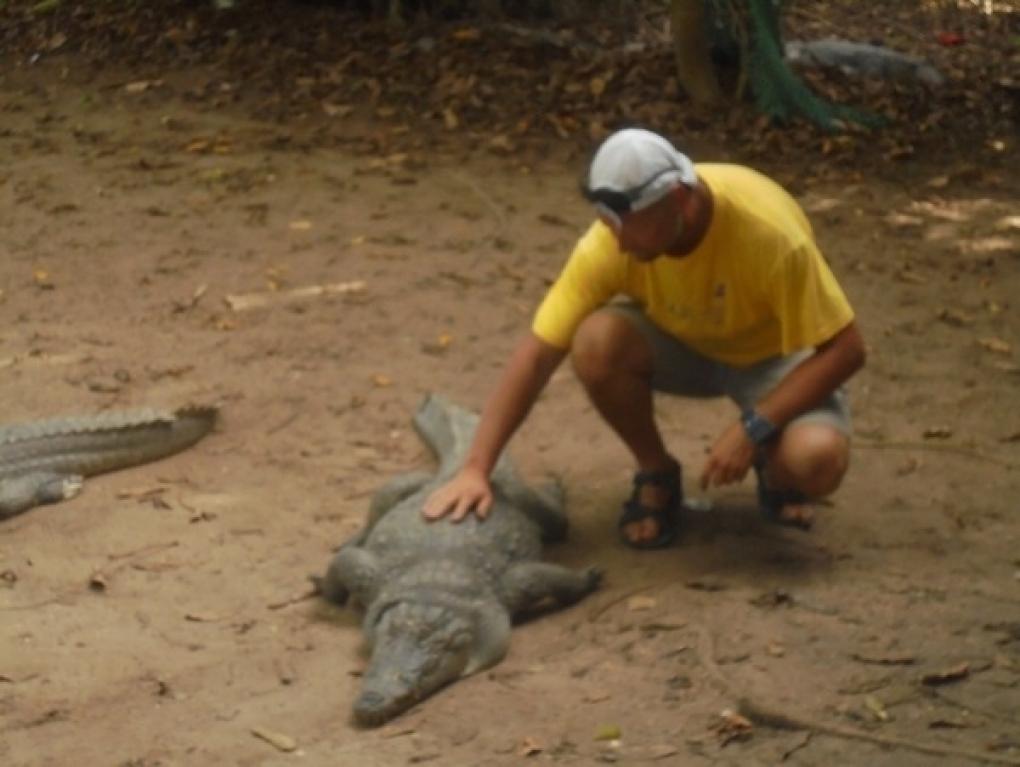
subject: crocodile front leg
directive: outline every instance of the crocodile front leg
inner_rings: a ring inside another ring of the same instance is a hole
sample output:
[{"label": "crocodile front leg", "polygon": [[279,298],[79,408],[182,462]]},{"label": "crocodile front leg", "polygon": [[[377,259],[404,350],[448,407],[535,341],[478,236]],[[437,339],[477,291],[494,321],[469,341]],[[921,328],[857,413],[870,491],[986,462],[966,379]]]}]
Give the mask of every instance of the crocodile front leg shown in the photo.
[{"label": "crocodile front leg", "polygon": [[556,564],[539,562],[526,562],[517,564],[509,568],[500,581],[501,596],[511,614],[516,614],[526,609],[533,608],[546,599],[551,599],[561,605],[573,603],[595,590],[601,581],[602,573],[599,569],[591,567],[578,571],[572,570]]},{"label": "crocodile front leg", "polygon": [[426,472],[409,472],[398,476],[386,483],[374,493],[370,502],[365,532],[366,533],[391,509],[403,500],[418,491],[434,478],[434,475]]},{"label": "crocodile front leg", "polygon": [[366,549],[351,545],[345,545],[334,557],[329,566],[325,575],[317,584],[320,592],[325,599],[340,605],[345,604],[350,596],[364,606],[370,605],[377,595],[380,583],[380,569],[378,560],[375,555]]},{"label": "crocodile front leg", "polygon": [[38,471],[0,481],[0,520],[14,516],[38,505],[57,502],[71,498],[80,492],[84,479],[79,475],[68,475],[42,471]]}]

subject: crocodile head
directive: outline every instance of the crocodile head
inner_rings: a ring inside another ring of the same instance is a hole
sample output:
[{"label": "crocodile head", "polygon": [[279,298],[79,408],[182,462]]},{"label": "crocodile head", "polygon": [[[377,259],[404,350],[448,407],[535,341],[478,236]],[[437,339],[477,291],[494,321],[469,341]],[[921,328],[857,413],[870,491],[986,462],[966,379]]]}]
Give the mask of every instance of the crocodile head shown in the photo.
[{"label": "crocodile head", "polygon": [[476,635],[474,622],[469,616],[448,607],[409,602],[398,602],[384,611],[375,626],[371,661],[363,677],[362,691],[354,705],[354,717],[361,725],[374,726],[384,723],[463,674],[469,666]]}]

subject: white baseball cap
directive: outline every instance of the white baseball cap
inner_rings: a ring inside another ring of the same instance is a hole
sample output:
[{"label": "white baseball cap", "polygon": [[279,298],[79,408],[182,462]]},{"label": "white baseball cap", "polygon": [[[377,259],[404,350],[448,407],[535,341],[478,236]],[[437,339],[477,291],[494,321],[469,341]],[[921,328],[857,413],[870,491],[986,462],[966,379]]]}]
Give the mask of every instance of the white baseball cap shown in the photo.
[{"label": "white baseball cap", "polygon": [[692,161],[661,136],[645,129],[629,128],[612,133],[598,148],[591,163],[583,193],[600,212],[618,222],[621,215],[648,207],[664,197],[679,185],[694,186],[698,180]]}]

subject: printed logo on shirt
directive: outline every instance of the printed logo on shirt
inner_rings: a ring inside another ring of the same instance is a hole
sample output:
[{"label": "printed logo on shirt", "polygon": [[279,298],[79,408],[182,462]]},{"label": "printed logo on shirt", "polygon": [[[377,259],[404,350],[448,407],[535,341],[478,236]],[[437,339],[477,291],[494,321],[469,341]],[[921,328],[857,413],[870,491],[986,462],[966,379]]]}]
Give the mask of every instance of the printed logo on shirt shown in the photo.
[{"label": "printed logo on shirt", "polygon": [[689,304],[671,302],[667,304],[668,311],[683,322],[692,324],[722,326],[725,322],[726,312],[726,299],[728,291],[726,283],[719,282],[713,287],[709,301],[700,309]]}]

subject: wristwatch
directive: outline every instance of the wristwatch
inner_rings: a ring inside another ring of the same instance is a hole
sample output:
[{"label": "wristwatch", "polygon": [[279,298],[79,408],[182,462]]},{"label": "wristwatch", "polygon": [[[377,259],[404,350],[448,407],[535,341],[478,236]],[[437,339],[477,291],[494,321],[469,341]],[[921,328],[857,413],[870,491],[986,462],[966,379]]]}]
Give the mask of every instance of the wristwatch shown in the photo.
[{"label": "wristwatch", "polygon": [[762,446],[777,434],[778,430],[777,426],[753,409],[749,408],[741,413],[741,423],[749,439],[757,446]]}]

